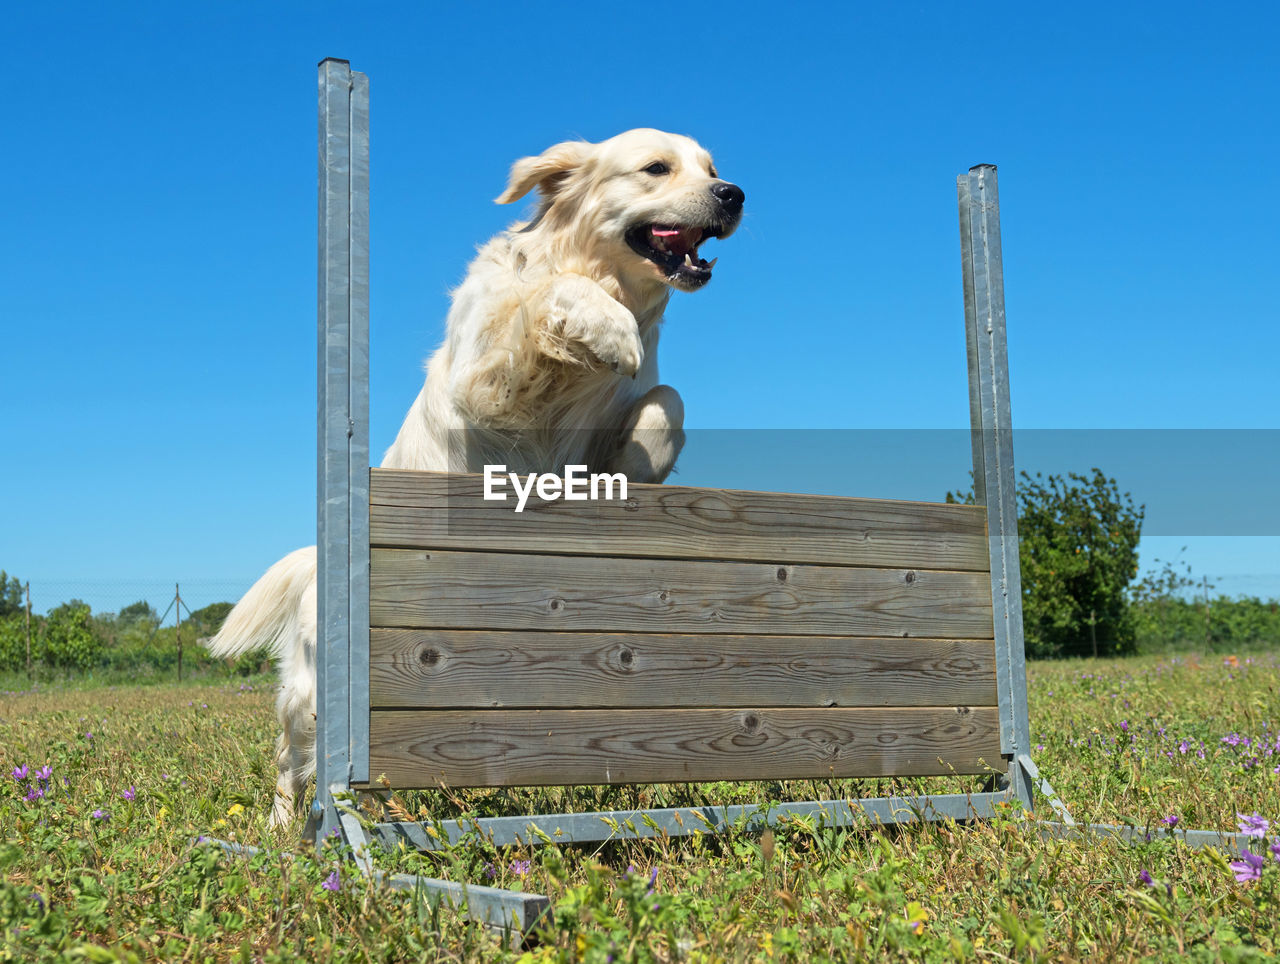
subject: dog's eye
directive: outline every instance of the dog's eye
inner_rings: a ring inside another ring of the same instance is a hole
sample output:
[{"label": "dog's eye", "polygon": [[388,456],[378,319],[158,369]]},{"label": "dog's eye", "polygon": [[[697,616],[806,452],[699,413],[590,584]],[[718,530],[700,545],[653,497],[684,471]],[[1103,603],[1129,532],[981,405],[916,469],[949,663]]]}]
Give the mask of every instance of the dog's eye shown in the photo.
[{"label": "dog's eye", "polygon": [[718,173],[715,167],[711,166],[708,171],[710,176],[714,178],[718,178]]},{"label": "dog's eye", "polygon": [[659,176],[669,173],[669,168],[667,164],[659,161],[649,165],[642,170],[650,175]]}]

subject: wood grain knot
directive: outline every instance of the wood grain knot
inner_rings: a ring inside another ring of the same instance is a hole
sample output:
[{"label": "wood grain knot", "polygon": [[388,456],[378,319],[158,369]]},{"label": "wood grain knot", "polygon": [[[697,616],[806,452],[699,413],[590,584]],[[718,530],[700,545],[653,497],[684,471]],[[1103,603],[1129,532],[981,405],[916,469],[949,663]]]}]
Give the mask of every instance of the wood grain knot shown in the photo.
[{"label": "wood grain knot", "polygon": [[634,661],[634,654],[631,650],[623,649],[619,656],[621,664],[626,668],[630,668]]},{"label": "wood grain knot", "polygon": [[956,706],[956,711],[959,716],[968,716],[971,712],[971,708],[966,706]]},{"label": "wood grain knot", "polygon": [[759,727],[759,718],[753,714],[749,714],[743,717],[742,722],[743,728],[749,733],[753,732]]},{"label": "wood grain knot", "polygon": [[779,567],[776,574],[778,582],[786,582],[788,577],[787,574],[787,570],[783,567]]},{"label": "wood grain knot", "polygon": [[550,611],[554,613],[559,612],[564,609],[564,600],[557,598],[552,598],[549,603]]},{"label": "wood grain knot", "polygon": [[439,651],[431,648],[426,648],[420,651],[418,658],[421,665],[425,667],[434,667],[441,661],[441,655]]},{"label": "wood grain knot", "polygon": [[640,507],[639,503],[636,499],[628,498],[624,503],[624,510],[630,512],[638,512]]},{"label": "wood grain knot", "polygon": [[906,571],[904,578],[905,582],[909,584],[913,583],[916,579],[916,573],[913,571]]}]

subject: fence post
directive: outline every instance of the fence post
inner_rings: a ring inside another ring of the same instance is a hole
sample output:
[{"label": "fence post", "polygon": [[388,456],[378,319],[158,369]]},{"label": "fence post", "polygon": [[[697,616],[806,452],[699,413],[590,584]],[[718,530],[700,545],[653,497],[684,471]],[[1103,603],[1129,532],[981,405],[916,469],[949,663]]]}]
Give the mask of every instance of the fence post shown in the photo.
[{"label": "fence post", "polygon": [[368,710],[368,253],[369,125],[367,76],[350,70],[348,61],[330,58],[319,64],[318,448],[317,582],[318,586],[316,799],[312,814],[317,844],[340,824],[331,789],[367,780]]},{"label": "fence post", "polygon": [[175,583],[175,638],[178,652],[177,669],[177,680],[181,683],[183,670],[183,650],[180,630],[181,622],[181,613],[182,603],[180,597],[180,587],[178,583]]},{"label": "fence post", "polygon": [[31,650],[31,616],[30,585],[28,580],[25,586],[25,631],[26,653],[26,670],[29,683],[32,679],[33,673]]}]

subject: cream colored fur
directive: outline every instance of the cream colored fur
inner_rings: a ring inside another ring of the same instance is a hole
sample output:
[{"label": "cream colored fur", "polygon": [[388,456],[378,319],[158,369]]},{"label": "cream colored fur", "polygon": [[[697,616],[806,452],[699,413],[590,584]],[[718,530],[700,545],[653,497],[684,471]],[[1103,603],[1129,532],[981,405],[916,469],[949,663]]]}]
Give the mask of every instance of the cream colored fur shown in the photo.
[{"label": "cream colored fur", "polygon": [[[532,221],[515,225],[483,246],[454,295],[444,342],[428,363],[426,381],[381,465],[403,469],[478,472],[487,464],[506,464],[509,471],[562,473],[566,464],[587,464],[591,471],[624,472],[633,482],[661,482],[670,474],[683,444],[683,406],[677,391],[658,382],[657,348],[661,321],[672,288],[698,287],[669,275],[629,246],[624,235],[638,224],[718,225],[725,237],[735,228],[742,203],[727,214],[711,190],[720,182],[707,152],[689,138],[652,130],[633,130],[598,144],[568,142],[516,163],[499,203],[512,203],[536,188],[541,198]],[[215,656],[228,657],[265,647],[278,659],[281,677],[277,708],[282,727],[277,756],[279,773],[272,823],[286,822],[314,769],[315,718],[316,554],[312,546],[295,551],[271,567],[237,605],[208,647]]]}]

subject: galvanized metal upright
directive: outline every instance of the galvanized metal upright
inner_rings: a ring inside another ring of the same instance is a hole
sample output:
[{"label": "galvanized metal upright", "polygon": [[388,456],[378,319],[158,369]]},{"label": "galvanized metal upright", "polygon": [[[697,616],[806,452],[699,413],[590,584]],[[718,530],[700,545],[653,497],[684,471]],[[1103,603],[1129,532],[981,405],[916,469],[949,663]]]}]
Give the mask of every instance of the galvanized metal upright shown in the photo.
[{"label": "galvanized metal upright", "polygon": [[1013,453],[997,176],[995,165],[977,165],[957,179],[961,235],[975,497],[987,508],[1002,750],[1010,764],[1009,775],[1015,795],[1029,810],[1032,805],[1032,775],[1020,758],[1029,759],[1030,748],[1017,524],[1016,483]]},{"label": "galvanized metal upright", "polygon": [[317,793],[312,815],[317,840],[333,831],[340,823],[330,788],[368,779],[369,517],[368,343],[369,267],[369,117],[367,76],[350,70],[348,61],[330,58],[319,63],[318,453],[317,583],[318,587],[317,692]]}]

